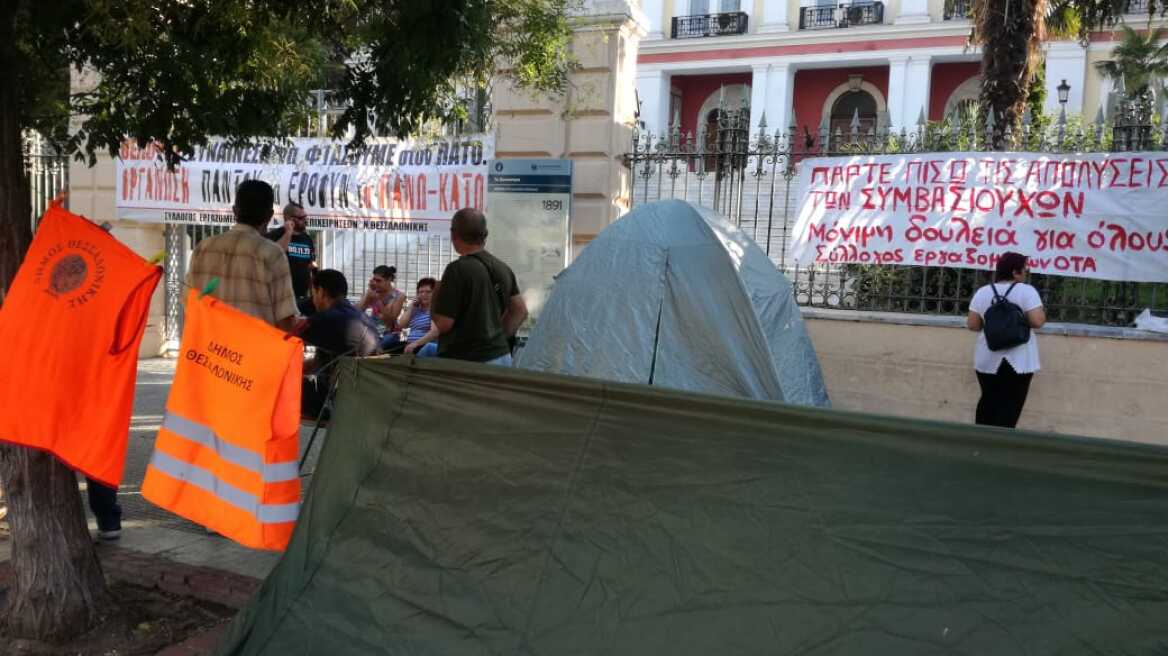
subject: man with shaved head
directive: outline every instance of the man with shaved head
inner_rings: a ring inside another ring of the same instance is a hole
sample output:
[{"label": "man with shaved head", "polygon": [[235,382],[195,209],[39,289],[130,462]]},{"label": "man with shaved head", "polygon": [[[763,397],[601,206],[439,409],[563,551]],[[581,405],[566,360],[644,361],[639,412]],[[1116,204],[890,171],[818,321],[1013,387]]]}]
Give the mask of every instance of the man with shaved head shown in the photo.
[{"label": "man with shaved head", "polygon": [[451,229],[451,239],[454,249],[461,257],[446,267],[432,303],[431,317],[440,334],[438,356],[506,366],[511,366],[511,341],[528,313],[514,274],[511,268],[484,249],[488,233],[486,216],[475,208],[463,208],[453,215]]},{"label": "man with shaved head", "polygon": [[306,317],[314,312],[311,296],[311,286],[312,272],[316,269],[314,240],[307,233],[307,214],[303,206],[295,202],[289,202],[283,209],[284,225],[267,232],[266,236],[284,249],[287,255],[294,293],[298,309]]}]

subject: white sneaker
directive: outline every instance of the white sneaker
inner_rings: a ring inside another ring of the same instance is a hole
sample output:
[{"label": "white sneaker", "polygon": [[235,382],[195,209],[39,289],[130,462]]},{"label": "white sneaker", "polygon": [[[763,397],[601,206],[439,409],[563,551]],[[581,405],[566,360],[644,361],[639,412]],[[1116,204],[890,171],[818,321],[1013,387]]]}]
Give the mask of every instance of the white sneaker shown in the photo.
[{"label": "white sneaker", "polygon": [[112,541],[120,539],[121,529],[115,529],[113,530],[99,530],[97,534],[100,540],[108,541]]}]

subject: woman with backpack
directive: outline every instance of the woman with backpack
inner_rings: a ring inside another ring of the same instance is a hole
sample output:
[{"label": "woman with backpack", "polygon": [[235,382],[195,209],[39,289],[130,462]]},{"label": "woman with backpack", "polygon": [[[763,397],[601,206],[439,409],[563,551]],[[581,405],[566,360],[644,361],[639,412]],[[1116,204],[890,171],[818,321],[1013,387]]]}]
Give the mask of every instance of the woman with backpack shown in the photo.
[{"label": "woman with backpack", "polygon": [[1027,256],[1006,251],[997,262],[993,283],[979,288],[970,301],[967,328],[978,332],[974,362],[981,393],[976,412],[976,424],[1012,428],[1016,426],[1026,400],[1032,376],[1040,367],[1037,341],[1031,330],[1041,327],[1047,321],[1041,298],[1035,287],[1023,282],[1028,272]]}]

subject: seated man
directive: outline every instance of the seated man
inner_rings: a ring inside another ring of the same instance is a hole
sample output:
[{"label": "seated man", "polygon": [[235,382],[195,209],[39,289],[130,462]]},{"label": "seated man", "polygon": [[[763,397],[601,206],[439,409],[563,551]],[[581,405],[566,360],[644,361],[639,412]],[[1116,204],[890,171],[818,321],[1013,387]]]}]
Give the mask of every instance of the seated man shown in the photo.
[{"label": "seated man", "polygon": [[[348,285],[344,275],[339,271],[327,269],[316,272],[312,281],[311,296],[316,312],[302,322],[297,331],[306,343],[316,347],[317,354],[306,370],[305,383],[302,396],[302,414],[312,416],[319,414],[328,390],[328,381],[332,372],[323,372],[338,356],[347,355],[362,357],[376,353],[379,338],[376,328],[370,319],[347,300]],[[322,372],[321,376],[316,376],[314,372]]]}]

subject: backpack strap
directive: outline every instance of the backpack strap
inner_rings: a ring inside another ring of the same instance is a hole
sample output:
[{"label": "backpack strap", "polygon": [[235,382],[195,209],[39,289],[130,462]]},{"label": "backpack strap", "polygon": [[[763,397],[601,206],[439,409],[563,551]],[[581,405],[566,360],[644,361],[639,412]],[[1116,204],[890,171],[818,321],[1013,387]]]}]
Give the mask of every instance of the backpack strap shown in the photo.
[{"label": "backpack strap", "polygon": [[506,311],[508,305],[504,296],[505,294],[502,283],[497,281],[492,274],[490,267],[480,258],[476,257],[477,253],[466,256],[477,261],[485,269],[491,284],[494,288],[496,292],[496,299],[499,304],[499,315],[502,316]]},{"label": "backpack strap", "polygon": [[991,282],[991,288],[993,295],[993,299],[994,305],[1007,299],[1008,295],[1018,283],[1018,281],[1013,281],[1004,294],[999,294],[996,286],[996,282]]}]

